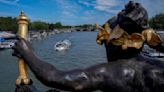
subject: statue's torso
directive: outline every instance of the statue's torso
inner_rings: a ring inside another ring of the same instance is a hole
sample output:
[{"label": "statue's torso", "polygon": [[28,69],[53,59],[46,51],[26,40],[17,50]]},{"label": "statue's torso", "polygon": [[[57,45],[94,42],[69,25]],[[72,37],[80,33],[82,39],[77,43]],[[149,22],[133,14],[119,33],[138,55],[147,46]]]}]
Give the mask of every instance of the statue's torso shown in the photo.
[{"label": "statue's torso", "polygon": [[121,59],[128,59],[136,57],[139,55],[142,49],[142,47],[139,49],[133,48],[129,48],[125,50],[122,49],[122,46],[118,46],[114,45],[111,43],[107,44],[109,45],[104,45],[106,46],[106,50],[108,62],[113,61],[115,61]]}]

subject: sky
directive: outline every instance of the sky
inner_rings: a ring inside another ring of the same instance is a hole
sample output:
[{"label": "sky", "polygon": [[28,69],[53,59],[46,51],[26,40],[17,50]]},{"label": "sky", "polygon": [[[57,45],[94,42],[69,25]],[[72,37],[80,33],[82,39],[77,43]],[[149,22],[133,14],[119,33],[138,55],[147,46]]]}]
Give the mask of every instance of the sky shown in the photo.
[{"label": "sky", "polygon": [[[51,23],[61,22],[64,25],[76,25],[89,24],[93,24],[97,23],[102,24],[106,22],[107,20],[113,16],[115,16],[119,11],[123,9],[125,4],[128,3],[129,0],[0,0],[0,16],[8,16],[17,17],[20,13],[20,11],[24,11],[31,21],[43,21]],[[155,15],[160,13],[164,13],[164,0],[133,0],[133,1],[141,3],[147,10],[150,18]]]}]

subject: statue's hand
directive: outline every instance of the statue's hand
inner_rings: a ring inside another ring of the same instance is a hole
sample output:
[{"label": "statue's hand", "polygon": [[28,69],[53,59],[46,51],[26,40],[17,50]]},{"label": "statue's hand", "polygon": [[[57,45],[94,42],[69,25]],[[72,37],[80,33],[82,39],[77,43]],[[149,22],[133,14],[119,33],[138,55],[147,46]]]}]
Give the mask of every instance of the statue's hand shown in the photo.
[{"label": "statue's hand", "polygon": [[22,57],[31,53],[32,53],[33,48],[32,47],[30,43],[28,42],[30,41],[27,41],[24,39],[20,37],[18,37],[18,40],[12,48],[14,51],[12,55],[14,56],[21,57]]}]

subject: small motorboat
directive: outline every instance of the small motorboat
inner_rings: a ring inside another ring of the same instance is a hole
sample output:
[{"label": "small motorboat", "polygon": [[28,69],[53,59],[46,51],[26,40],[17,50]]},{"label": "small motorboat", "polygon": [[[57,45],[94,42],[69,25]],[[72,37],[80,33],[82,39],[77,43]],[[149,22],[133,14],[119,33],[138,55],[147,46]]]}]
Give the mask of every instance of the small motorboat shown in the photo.
[{"label": "small motorboat", "polygon": [[9,49],[14,46],[14,42],[0,42],[0,47],[1,51],[3,49]]},{"label": "small motorboat", "polygon": [[8,49],[15,45],[15,42],[12,40],[5,40],[4,38],[0,38],[0,50],[7,49]]},{"label": "small motorboat", "polygon": [[65,40],[57,42],[54,46],[55,51],[64,51],[69,49],[71,45],[71,42],[68,40]]},{"label": "small motorboat", "polygon": [[144,47],[141,53],[146,56],[156,58],[163,58],[164,57],[164,53],[154,50],[156,49],[151,48],[147,45],[144,45]]},{"label": "small motorboat", "polygon": [[0,38],[13,38],[17,35],[7,32],[4,31],[0,32]]},{"label": "small motorboat", "polygon": [[149,52],[150,53],[146,52],[142,52],[142,54],[144,54],[146,56],[155,58],[155,57],[159,58],[163,58],[164,57],[164,53],[158,52],[151,52],[153,53]]},{"label": "small motorboat", "polygon": [[70,48],[71,44],[70,40],[64,39],[66,40],[61,41],[66,44],[67,44]]},{"label": "small motorboat", "polygon": [[16,35],[11,33],[5,32],[0,32],[0,50],[12,48],[10,47],[14,46],[16,39]]}]

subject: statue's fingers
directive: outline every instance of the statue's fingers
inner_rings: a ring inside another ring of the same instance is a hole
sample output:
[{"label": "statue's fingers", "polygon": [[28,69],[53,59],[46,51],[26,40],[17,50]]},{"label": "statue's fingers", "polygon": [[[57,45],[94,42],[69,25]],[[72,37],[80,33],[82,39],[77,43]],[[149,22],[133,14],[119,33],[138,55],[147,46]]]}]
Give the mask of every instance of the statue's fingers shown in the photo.
[{"label": "statue's fingers", "polygon": [[16,42],[15,45],[10,48],[14,50],[16,49]]},{"label": "statue's fingers", "polygon": [[20,46],[22,42],[22,39],[21,41],[22,38],[18,38],[19,40],[15,42],[15,46],[14,44],[13,49],[15,49],[15,48]]},{"label": "statue's fingers", "polygon": [[16,50],[16,46],[15,45],[10,48],[13,49],[12,56],[16,56],[17,57],[16,53],[17,55]]},{"label": "statue's fingers", "polygon": [[19,41],[22,37],[18,35],[17,36],[16,34],[16,37]]},{"label": "statue's fingers", "polygon": [[12,56],[16,56],[15,50],[12,54]]},{"label": "statue's fingers", "polygon": [[15,50],[20,46],[18,44],[20,43],[18,41],[13,44],[15,45],[10,48],[14,50]]},{"label": "statue's fingers", "polygon": [[21,58],[20,54],[18,54],[15,50],[12,54],[12,56],[17,56],[15,57]]},{"label": "statue's fingers", "polygon": [[19,41],[17,42],[21,41],[25,41],[25,39],[18,35],[17,34],[16,39]]},{"label": "statue's fingers", "polygon": [[19,54],[16,55],[18,56],[16,57],[21,58],[21,55]]}]

